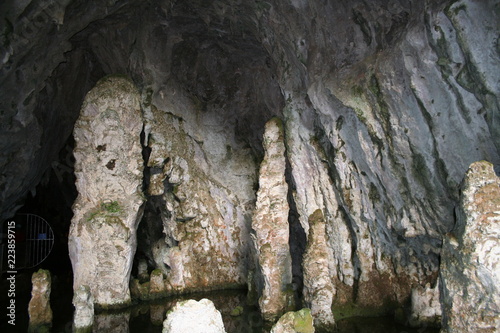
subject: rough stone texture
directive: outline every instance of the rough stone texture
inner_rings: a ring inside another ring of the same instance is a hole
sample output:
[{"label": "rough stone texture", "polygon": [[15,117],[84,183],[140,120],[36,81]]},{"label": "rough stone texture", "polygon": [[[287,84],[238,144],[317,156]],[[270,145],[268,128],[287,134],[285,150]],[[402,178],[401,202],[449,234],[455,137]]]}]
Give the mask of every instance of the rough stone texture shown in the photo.
[{"label": "rough stone texture", "polygon": [[[336,280],[336,303],[355,301],[363,306],[391,309],[391,304],[403,304],[410,297],[412,286],[435,282],[439,263],[441,236],[452,228],[454,204],[458,197],[458,184],[469,163],[480,156],[498,164],[497,140],[495,121],[480,114],[499,109],[489,89],[481,91],[465,83],[463,78],[498,67],[498,61],[469,62],[471,35],[461,34],[477,24],[463,20],[450,22],[465,13],[474,23],[473,14],[478,10],[492,23],[497,16],[485,13],[493,8],[495,2],[458,2],[447,8],[445,2],[424,8],[422,3],[410,8],[406,1],[385,7],[373,1],[366,7],[354,1],[328,6],[311,4],[303,7],[273,9],[268,13],[270,21],[278,18],[278,12],[293,12],[301,19],[289,20],[276,41],[284,45],[296,45],[295,56],[282,57],[278,47],[273,47],[275,59],[282,58],[279,69],[303,60],[307,69],[299,66],[280,78],[287,102],[285,109],[288,154],[296,187],[295,199],[303,228],[308,231],[307,218],[317,209],[322,209],[327,223],[327,233],[333,258],[329,269]],[[325,69],[327,44],[334,45],[335,36],[347,36],[351,43],[340,51],[335,50],[337,60]],[[302,69],[309,73],[307,84],[297,79]],[[494,40],[490,34],[485,32],[488,48],[492,53]],[[485,82],[488,73],[475,76],[479,86]],[[343,12],[352,13],[351,18],[338,14],[343,6]],[[297,31],[307,31],[302,38],[297,39]],[[319,18],[314,21],[304,19],[306,15]],[[347,23],[350,18],[356,20],[354,26]],[[268,36],[274,35],[272,30],[267,30]]]},{"label": "rough stone texture", "polygon": [[258,268],[263,280],[263,284],[259,301],[259,305],[264,318],[268,320],[272,320],[284,313],[293,297],[290,293],[292,280],[291,263],[289,244],[289,226],[288,222],[289,206],[287,201],[288,187],[285,178],[285,172],[286,164],[283,127],[281,120],[275,118],[266,123],[263,141],[265,153],[259,172],[259,189],[257,193],[257,201],[252,223],[252,228],[255,232],[255,242],[258,258]]},{"label": "rough stone texture", "polygon": [[73,268],[75,291],[82,285],[89,286],[96,305],[104,307],[115,307],[130,303],[129,282],[132,263],[136,248],[136,229],[142,213],[141,209],[144,199],[141,191],[143,171],[142,149],[140,142],[140,135],[143,125],[139,102],[139,95],[133,84],[125,78],[116,76],[103,78],[87,95],[74,131],[76,146],[74,150],[78,196],[73,206],[74,214],[71,225],[69,239],[69,250]]},{"label": "rough stone texture", "polygon": [[94,320],[94,300],[92,295],[88,286],[81,285],[80,287],[76,289],[74,293],[72,302],[75,309],[73,319],[73,326],[78,332],[79,330],[83,331],[93,326]]},{"label": "rough stone texture", "polygon": [[32,288],[31,299],[28,306],[30,331],[37,331],[40,327],[52,325],[53,314],[50,305],[51,281],[51,275],[49,271],[41,269],[32,274]]},{"label": "rough stone texture", "polygon": [[[162,190],[154,192],[159,195],[149,197],[151,204],[146,210],[145,222],[163,226],[159,230],[146,232],[150,238],[151,256],[157,266],[164,273],[167,291],[175,293],[190,291],[231,288],[245,285],[247,252],[251,214],[256,196],[252,189],[256,177],[254,161],[247,161],[249,149],[236,142],[232,134],[222,129],[220,115],[200,113],[198,117],[187,113],[185,107],[194,112],[198,112],[181,92],[165,89],[156,104],[163,108],[161,110],[151,103],[151,95],[143,95],[143,108],[145,112],[145,126],[146,140],[150,153],[147,160],[147,168],[152,175],[160,175],[150,180],[150,196],[152,184],[158,184],[155,179],[161,179]],[[154,221],[159,215],[160,221]]]},{"label": "rough stone texture", "polygon": [[[390,308],[409,300],[413,287],[436,282],[442,238],[453,226],[453,209],[458,201],[460,181],[471,162],[484,159],[500,165],[498,50],[499,21],[498,0],[387,1],[383,0],[289,1],[242,1],[238,0],[190,1],[157,0],[87,1],[10,0],[0,3],[2,37],[0,51],[0,203],[2,220],[12,215],[28,192],[36,187],[43,174],[58,171],[57,154],[72,131],[85,93],[105,74],[128,73],[140,87],[146,114],[148,105],[156,107],[160,116],[147,119],[144,132],[157,120],[166,119],[168,130],[152,129],[151,135],[173,140],[175,144],[158,157],[158,168],[151,166],[149,195],[161,200],[154,205],[162,214],[160,221],[154,208],[148,213],[150,225],[161,226],[147,247],[155,267],[161,269],[176,291],[245,283],[251,215],[255,198],[256,173],[263,154],[261,140],[265,122],[275,114],[285,119],[287,155],[290,165],[290,182],[300,223],[307,236],[309,216],[319,209],[323,212],[328,243],[330,277],[334,280],[335,302]],[[175,199],[175,178],[181,195]],[[155,143],[147,142],[153,155]],[[207,273],[204,280],[197,271]]]},{"label": "rough stone texture", "polygon": [[457,209],[457,222],[454,228],[445,238],[443,247],[440,272],[441,292],[441,301],[443,309],[442,332],[500,332],[500,268],[498,264],[500,259],[500,178],[496,175],[492,164],[485,161],[472,163],[467,172],[463,183],[460,204]]},{"label": "rough stone texture", "polygon": [[330,276],[329,265],[328,240],[326,234],[325,220],[321,210],[317,210],[310,216],[308,221],[309,229],[308,241],[303,260],[304,287],[303,298],[306,305],[310,309],[315,321],[315,326],[324,328],[333,327],[334,323],[334,319],[332,311],[333,300],[335,293],[332,280]]},{"label": "rough stone texture", "polygon": [[419,286],[412,290],[411,299],[411,309],[408,321],[409,325],[415,327],[427,327],[431,326],[435,327],[439,327],[441,323],[442,312],[439,289],[439,282],[432,289],[429,283],[425,287]]},{"label": "rough stone texture", "polygon": [[149,294],[151,298],[156,298],[164,296],[166,292],[165,285],[162,272],[158,269],[156,269],[151,272],[149,283]]},{"label": "rough stone texture", "polygon": [[205,299],[199,300],[201,301],[190,300],[177,303],[169,313],[168,313],[163,325],[163,333],[226,333],[220,312],[215,307],[212,301]]},{"label": "rough stone texture", "polygon": [[314,333],[315,329],[313,323],[313,317],[310,309],[305,308],[301,310],[294,312],[288,312],[281,317],[275,325],[271,328],[271,333]]}]

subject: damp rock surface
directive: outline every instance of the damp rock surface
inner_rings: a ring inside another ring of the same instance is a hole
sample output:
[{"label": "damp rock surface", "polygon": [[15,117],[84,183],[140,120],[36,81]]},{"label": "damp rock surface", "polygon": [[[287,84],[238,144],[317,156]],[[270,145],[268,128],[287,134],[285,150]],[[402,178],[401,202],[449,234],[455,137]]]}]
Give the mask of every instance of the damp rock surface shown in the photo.
[{"label": "damp rock surface", "polygon": [[440,273],[443,314],[443,327],[442,332],[494,332],[500,330],[500,269],[498,265],[500,258],[500,179],[496,174],[491,163],[484,161],[480,161],[472,164],[467,172],[463,183],[460,204],[457,210],[457,223],[455,227],[445,238],[443,246],[442,261]]},{"label": "damp rock surface", "polygon": [[335,292],[329,272],[329,262],[325,220],[321,211],[322,210],[318,210],[309,217],[309,230],[308,241],[302,264],[304,272],[304,301],[310,309],[312,315],[315,319],[315,323],[316,327],[332,328],[335,322],[332,311],[333,300]]},{"label": "damp rock surface", "polygon": [[[387,314],[408,302],[417,286],[436,285],[443,237],[454,228],[454,208],[459,201],[459,185],[470,163],[483,159],[500,166],[498,22],[498,0],[387,1],[383,0],[291,1],[214,1],[140,0],[106,1],[2,1],[0,9],[6,18],[0,22],[0,202],[2,220],[11,217],[37,185],[73,172],[72,159],[59,156],[77,122],[85,95],[104,75],[126,73],[139,88],[144,120],[144,158],[144,190],[149,200],[138,250],[148,263],[148,270],[161,269],[169,293],[245,286],[252,260],[251,226],[258,187],[259,166],[264,156],[262,141],[265,123],[275,115],[284,120],[291,212],[298,221],[306,238],[309,234],[309,217],[319,208],[323,213],[327,243],[320,253],[328,257],[329,280],[320,287],[340,306],[357,306]],[[112,146],[97,141],[93,149],[106,159],[97,163],[107,174],[121,169],[125,160],[135,163],[126,150],[123,156],[110,156]],[[77,204],[86,209],[111,210],[109,216],[119,218],[115,203],[119,198],[89,207],[79,198]],[[101,234],[125,234],[118,222]],[[81,248],[70,242],[73,259]],[[95,217],[107,229],[103,212]],[[302,256],[292,252],[295,264]],[[127,204],[133,213],[139,207]],[[95,184],[88,177],[84,184]],[[129,252],[133,248],[118,244]]]},{"label": "damp rock surface", "polygon": [[72,302],[75,309],[74,313],[73,322],[73,327],[77,330],[83,331],[92,327],[94,322],[94,300],[89,287],[84,285],[80,285],[74,293]]},{"label": "damp rock surface", "polygon": [[203,299],[199,301],[191,300],[179,302],[167,313],[167,317],[163,324],[163,333],[226,333],[220,312],[215,307],[213,302],[207,299]]},{"label": "damp rock surface", "polygon": [[71,223],[69,239],[69,250],[73,268],[75,290],[82,285],[89,286],[96,305],[104,307],[115,307],[130,304],[129,279],[136,247],[136,230],[142,213],[141,209],[144,199],[142,192],[143,164],[140,137],[143,124],[139,101],[139,94],[131,81],[119,76],[103,78],[87,95],[74,130],[76,146],[74,151],[78,196],[73,206],[74,215]]},{"label": "damp rock surface", "polygon": [[314,333],[315,329],[313,323],[313,317],[311,314],[311,309],[305,308],[295,312],[289,312],[285,313],[271,329],[271,333]]},{"label": "damp rock surface", "polygon": [[412,290],[411,299],[411,313],[408,321],[410,326],[415,327],[431,326],[432,327],[440,327],[441,323],[442,307],[441,309],[439,282],[432,288],[429,283],[425,287],[419,286]]},{"label": "damp rock surface", "polygon": [[272,320],[284,313],[293,298],[293,293],[291,289],[292,278],[289,242],[289,226],[288,222],[289,206],[287,201],[288,187],[285,178],[285,170],[286,164],[283,125],[279,119],[275,118],[269,121],[266,125],[263,141],[265,153],[259,172],[259,189],[257,193],[257,200],[251,228],[255,231],[255,244],[258,257],[258,269],[263,281],[259,305],[265,320]]},{"label": "damp rock surface", "polygon": [[41,269],[32,274],[32,295],[28,306],[29,318],[29,332],[36,332],[43,329],[43,327],[48,327],[52,326],[53,313],[50,305],[51,283],[51,275],[49,271]]}]

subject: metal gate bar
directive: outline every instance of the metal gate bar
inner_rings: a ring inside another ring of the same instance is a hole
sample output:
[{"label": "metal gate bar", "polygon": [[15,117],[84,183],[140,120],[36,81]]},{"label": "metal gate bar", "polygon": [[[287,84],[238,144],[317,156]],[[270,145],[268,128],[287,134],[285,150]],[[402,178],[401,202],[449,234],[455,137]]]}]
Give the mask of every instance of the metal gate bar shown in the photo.
[{"label": "metal gate bar", "polygon": [[54,241],[54,236],[51,226],[42,218],[33,214],[26,214],[26,257],[25,268],[30,268],[38,265],[44,261],[50,253],[52,249]]}]

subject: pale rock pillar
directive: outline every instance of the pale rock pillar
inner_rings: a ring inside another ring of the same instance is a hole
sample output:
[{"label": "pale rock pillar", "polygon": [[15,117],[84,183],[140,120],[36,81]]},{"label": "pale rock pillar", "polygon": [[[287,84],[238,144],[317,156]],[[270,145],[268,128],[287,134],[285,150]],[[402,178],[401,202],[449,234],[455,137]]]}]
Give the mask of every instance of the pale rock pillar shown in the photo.
[{"label": "pale rock pillar", "polygon": [[78,196],[73,206],[74,215],[71,224],[69,238],[69,250],[73,268],[75,291],[82,285],[88,285],[97,306],[106,308],[119,307],[130,303],[129,281],[132,263],[136,248],[136,230],[141,217],[144,197],[141,191],[143,175],[142,149],[140,139],[143,123],[139,102],[140,95],[130,80],[119,76],[112,76],[101,79],[85,98],[79,117],[75,125],[74,134],[76,145],[74,150],[76,182]]},{"label": "pale rock pillar", "polygon": [[258,257],[258,263],[263,280],[263,289],[259,301],[259,305],[264,318],[268,320],[274,320],[285,312],[289,302],[293,300],[293,295],[290,291],[292,282],[291,261],[289,246],[289,226],[288,222],[289,206],[287,200],[288,186],[285,180],[285,171],[286,163],[283,126],[279,119],[274,118],[266,124],[263,142],[265,153],[264,159],[261,164],[259,176],[259,189],[257,195],[256,207],[252,223],[252,227],[255,232],[255,241]]},{"label": "pale rock pillar", "polygon": [[440,277],[442,312],[442,332],[474,332],[478,333],[495,332],[500,332],[500,182],[500,178],[496,175],[492,163],[481,161],[472,164],[466,174],[462,187],[462,193],[460,203],[458,208],[456,225],[452,231],[445,236],[441,258]]},{"label": "pale rock pillar", "polygon": [[29,331],[35,332],[43,329],[41,327],[50,327],[52,324],[53,314],[50,305],[51,281],[51,276],[49,271],[41,269],[32,275],[32,296],[28,306],[29,318]]},{"label": "pale rock pillar", "polygon": [[79,332],[85,332],[90,330],[93,325],[94,321],[94,300],[88,286],[81,285],[77,290],[75,290],[72,302],[75,308],[73,322],[74,331]]},{"label": "pale rock pillar", "polygon": [[326,223],[322,212],[319,208],[308,218],[309,228],[309,232],[306,250],[304,254],[302,265],[303,265],[303,273],[304,287],[303,291],[305,304],[310,308],[315,321],[315,325],[318,327],[330,328],[335,324],[332,309],[332,304],[335,293],[331,280],[329,269],[328,254],[327,249],[328,243],[326,231]]}]

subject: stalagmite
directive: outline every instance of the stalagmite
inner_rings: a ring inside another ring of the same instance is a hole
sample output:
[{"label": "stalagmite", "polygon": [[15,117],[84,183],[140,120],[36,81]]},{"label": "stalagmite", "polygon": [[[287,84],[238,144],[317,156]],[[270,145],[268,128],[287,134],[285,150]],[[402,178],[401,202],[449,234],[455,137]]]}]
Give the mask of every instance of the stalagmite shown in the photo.
[{"label": "stalagmite", "polygon": [[472,332],[483,333],[500,331],[500,254],[500,178],[496,175],[492,163],[481,161],[472,164],[467,172],[462,188],[462,193],[460,205],[457,210],[457,223],[453,230],[445,237],[443,247],[440,272],[441,298],[443,311],[442,332]]},{"label": "stalagmite", "polygon": [[312,314],[315,319],[315,323],[318,327],[323,326],[328,327],[334,325],[334,318],[332,312],[332,304],[335,293],[330,279],[327,246],[327,237],[325,227],[325,222],[322,211],[317,209],[309,218],[309,233],[307,246],[303,260],[304,282],[304,300],[309,308],[310,307]]},{"label": "stalagmite", "polygon": [[263,142],[265,154],[260,170],[256,208],[252,223],[252,227],[255,232],[259,267],[264,283],[259,302],[260,308],[265,320],[273,320],[285,312],[289,302],[293,300],[291,293],[292,274],[291,269],[291,259],[289,247],[289,229],[288,220],[289,206],[287,200],[288,186],[285,180],[285,168],[286,164],[283,126],[279,119],[274,118],[266,124]]},{"label": "stalagmite", "polygon": [[127,78],[117,77],[105,77],[87,94],[74,129],[76,146],[74,151],[78,196],[73,206],[74,215],[71,225],[69,239],[69,248],[74,274],[74,290],[83,285],[89,286],[96,305],[103,307],[118,307],[130,303],[129,281],[133,258],[136,248],[136,234],[137,226],[142,214],[141,209],[144,199],[141,190],[143,174],[143,163],[140,136],[143,125],[139,102],[139,95],[133,84]]},{"label": "stalagmite", "polygon": [[88,286],[81,285],[74,293],[73,300],[73,304],[75,308],[74,316],[73,321],[73,326],[76,332],[85,332],[91,329],[93,325],[94,319],[94,300],[92,295]]},{"label": "stalagmite", "polygon": [[29,303],[28,312],[29,310],[29,325],[30,331],[36,332],[42,329],[40,328],[46,326],[51,327],[53,315],[50,305],[51,281],[51,276],[49,271],[41,269],[32,275],[32,297]]}]

